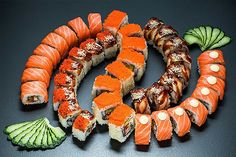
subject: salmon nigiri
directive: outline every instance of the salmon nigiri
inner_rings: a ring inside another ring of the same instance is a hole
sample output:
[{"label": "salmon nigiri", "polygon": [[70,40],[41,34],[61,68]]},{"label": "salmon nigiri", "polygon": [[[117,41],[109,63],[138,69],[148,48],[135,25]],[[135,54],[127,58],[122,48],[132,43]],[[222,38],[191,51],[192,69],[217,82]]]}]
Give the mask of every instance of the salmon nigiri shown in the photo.
[{"label": "salmon nigiri", "polygon": [[61,58],[60,55],[60,54],[56,49],[44,44],[39,44],[41,45],[37,46],[33,53],[35,55],[44,56],[48,58],[52,61],[53,66],[54,70],[56,68],[58,63],[59,63]]},{"label": "salmon nigiri", "polygon": [[96,37],[97,33],[98,33],[102,30],[102,26],[101,15],[98,13],[90,13],[88,16],[88,21],[89,25],[90,35],[92,38]]},{"label": "salmon nigiri", "polygon": [[61,26],[54,30],[55,33],[59,35],[65,39],[70,48],[78,45],[78,38],[75,33],[75,32],[71,30],[68,26],[64,25]]},{"label": "salmon nigiri", "polygon": [[227,79],[226,78],[226,70],[225,66],[218,64],[205,64],[207,65],[203,65],[199,70],[200,75],[211,75],[222,79],[223,80]]},{"label": "salmon nigiri", "polygon": [[47,71],[43,69],[33,68],[26,68],[23,72],[22,79],[21,77],[22,83],[23,83],[31,81],[41,81],[45,83],[48,88],[50,81],[50,77]]},{"label": "salmon nigiri", "polygon": [[175,106],[177,107],[170,108],[167,110],[171,118],[173,127],[174,130],[179,137],[181,137],[185,135],[189,132],[190,132],[191,124],[191,122],[187,114],[183,108],[179,106]]},{"label": "salmon nigiri", "polygon": [[198,80],[197,86],[205,86],[212,89],[216,91],[219,96],[220,100],[223,100],[225,86],[225,82],[221,79],[210,75],[202,75]]},{"label": "salmon nigiri", "polygon": [[51,76],[53,68],[53,66],[51,60],[46,57],[43,56],[33,55],[29,57],[27,62],[26,63],[25,67],[28,68],[37,68],[46,70],[48,72],[49,76]]},{"label": "salmon nigiri", "polygon": [[192,98],[193,97],[199,100],[200,101],[207,107],[209,114],[211,114],[216,111],[217,107],[218,99],[218,95],[215,91],[210,88],[209,88],[202,86],[198,86],[194,91],[192,94]]},{"label": "salmon nigiri", "polygon": [[59,35],[55,33],[49,33],[42,41],[42,43],[50,46],[56,49],[57,49],[60,54],[61,58],[64,58],[67,54],[69,47],[65,39]]},{"label": "salmon nigiri", "polygon": [[78,39],[79,37],[79,42],[83,41],[88,38],[90,37],[90,32],[87,26],[84,22],[81,17],[76,17],[78,18],[73,19],[68,22],[68,26],[74,30],[77,35]]},{"label": "salmon nigiri", "polygon": [[144,114],[136,114],[135,117],[135,144],[138,145],[149,145],[151,136],[151,130],[152,120],[150,115]]},{"label": "salmon nigiri", "polygon": [[35,104],[46,103],[48,100],[48,96],[47,87],[45,83],[40,81],[33,81],[31,82],[27,82],[22,84],[21,87],[21,99],[23,104],[27,105],[31,104]]},{"label": "salmon nigiri", "polygon": [[161,110],[157,111],[154,111],[152,114],[152,118],[154,123],[153,124],[153,131],[158,141],[162,141],[171,139],[172,137],[172,129],[173,131],[171,120],[170,122],[170,117],[167,111],[165,110]]},{"label": "salmon nigiri", "polygon": [[180,106],[184,108],[187,112],[189,116],[191,121],[200,127],[202,125],[205,123],[207,118],[208,112],[207,108],[199,101],[196,99],[192,97],[190,97],[188,98],[181,103]]}]

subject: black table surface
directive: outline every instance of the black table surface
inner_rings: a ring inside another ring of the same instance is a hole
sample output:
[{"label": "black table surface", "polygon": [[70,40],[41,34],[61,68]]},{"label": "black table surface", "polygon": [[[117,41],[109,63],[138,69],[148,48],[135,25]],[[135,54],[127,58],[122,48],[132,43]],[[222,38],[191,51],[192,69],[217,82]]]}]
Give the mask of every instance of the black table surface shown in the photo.
[{"label": "black table surface", "polygon": [[[9,1],[1,0],[0,3],[0,61],[1,75],[0,106],[0,157],[15,156],[19,157],[34,156],[58,156],[56,157],[65,156],[69,157],[82,156],[133,156],[202,156],[236,156],[236,123],[235,119],[236,107],[236,96],[235,92],[236,86],[236,53],[234,41],[230,44],[222,48],[225,59],[227,71],[227,81],[224,99],[219,105],[218,110],[208,118],[207,122],[204,126],[200,128],[192,126],[190,134],[182,138],[178,138],[175,134],[170,142],[158,143],[152,134],[151,143],[149,147],[136,147],[134,143],[133,134],[126,142],[122,144],[110,139],[106,128],[102,127],[97,127],[93,134],[88,138],[86,142],[78,142],[71,134],[71,129],[66,130],[68,137],[62,144],[54,149],[46,150],[25,150],[11,144],[7,137],[2,131],[6,125],[23,121],[35,119],[42,117],[47,117],[54,126],[59,126],[57,115],[53,110],[52,103],[53,78],[49,90],[50,95],[48,104],[25,108],[21,103],[19,99],[21,75],[28,57],[32,54],[33,49],[38,45],[44,36],[57,27],[78,16],[87,19],[87,14],[91,12],[98,12],[102,14],[103,19],[114,9],[118,9],[128,13],[130,23],[138,23],[143,27],[149,18],[155,16],[161,19],[166,23],[171,25],[182,35],[187,29],[201,25],[209,25],[221,28],[228,35],[236,40],[236,27],[235,8],[236,4],[233,0],[229,1],[212,0],[184,1],[167,1],[147,0],[143,1],[93,0],[70,0],[64,1],[58,0],[50,1]],[[144,76],[140,83],[137,83],[136,87],[147,87],[161,76],[164,71],[165,65],[160,54],[149,45],[149,57],[147,63],[147,68]],[[113,60],[108,60],[91,70],[82,82],[78,90],[78,98],[82,108],[91,110],[91,91],[93,82],[96,76],[105,72],[104,67]],[[193,46],[190,50],[190,54],[193,60],[190,83],[180,102],[190,96],[196,85],[197,80],[199,76],[197,69],[196,59],[201,53],[200,49]],[[123,99],[127,104],[131,103],[130,98],[130,94]]]}]

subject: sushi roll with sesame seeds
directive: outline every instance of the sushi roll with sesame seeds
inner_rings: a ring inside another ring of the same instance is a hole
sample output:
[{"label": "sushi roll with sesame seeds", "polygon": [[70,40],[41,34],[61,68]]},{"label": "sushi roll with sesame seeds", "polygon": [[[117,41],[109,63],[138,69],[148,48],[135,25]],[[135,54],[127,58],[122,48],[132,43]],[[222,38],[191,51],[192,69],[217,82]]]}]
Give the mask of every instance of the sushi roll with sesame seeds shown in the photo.
[{"label": "sushi roll with sesame seeds", "polygon": [[77,88],[77,81],[75,76],[71,74],[66,73],[62,73],[60,72],[56,74],[54,78],[54,86],[57,87],[74,87],[75,91]]},{"label": "sushi roll with sesame seeds", "polygon": [[91,113],[87,110],[82,110],[75,120],[74,121],[72,128],[72,132],[73,136],[79,140],[80,141],[85,141],[87,136],[89,136],[93,130],[96,126],[96,120],[93,114]]}]

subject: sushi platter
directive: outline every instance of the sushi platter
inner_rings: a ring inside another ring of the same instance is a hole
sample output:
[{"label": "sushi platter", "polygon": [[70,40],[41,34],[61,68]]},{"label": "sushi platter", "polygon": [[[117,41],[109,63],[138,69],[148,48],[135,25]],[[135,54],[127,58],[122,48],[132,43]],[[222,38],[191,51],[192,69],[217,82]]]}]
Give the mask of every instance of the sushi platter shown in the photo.
[{"label": "sushi platter", "polygon": [[[175,149],[184,150],[196,147],[201,150],[194,142],[203,143],[207,141],[217,149],[220,145],[205,139],[204,133],[210,135],[209,130],[215,135],[209,138],[214,139],[223,120],[220,116],[227,106],[222,106],[227,102],[229,83],[228,74],[234,64],[227,66],[229,49],[233,37],[224,26],[218,27],[216,23],[200,24],[190,20],[190,24],[184,23],[185,31],[180,32],[178,27],[171,23],[171,19],[166,20],[165,16],[160,16],[156,13],[144,15],[137,21],[132,11],[119,6],[104,11],[88,9],[84,14],[82,9],[79,14],[73,14],[54,27],[44,34],[36,45],[31,49],[32,53],[22,54],[22,73],[18,72],[17,91],[18,99],[16,103],[19,107],[13,107],[11,113],[17,112],[20,116],[15,120],[8,119],[2,128],[3,132],[4,148],[13,150],[13,154],[1,151],[0,156],[15,156],[20,149],[20,156],[31,156],[33,151],[40,156],[52,156],[52,152],[58,156],[75,156],[81,152],[81,156],[114,156],[110,154],[127,156],[142,155],[156,156],[154,152],[170,153]],[[230,146],[226,156],[234,154]],[[217,156],[213,152],[202,156]],[[210,129],[212,124],[216,130],[214,131]],[[236,110],[235,105],[232,110]],[[124,148],[129,147],[129,151]],[[231,135],[236,138],[235,134]]]}]

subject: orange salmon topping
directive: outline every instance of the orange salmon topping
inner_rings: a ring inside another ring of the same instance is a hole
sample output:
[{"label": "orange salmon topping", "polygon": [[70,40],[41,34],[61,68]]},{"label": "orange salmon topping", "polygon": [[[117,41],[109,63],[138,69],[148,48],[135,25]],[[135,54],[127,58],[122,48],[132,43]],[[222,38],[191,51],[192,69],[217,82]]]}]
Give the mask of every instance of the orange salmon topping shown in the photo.
[{"label": "orange salmon topping", "polygon": [[114,78],[110,77],[112,76],[106,75],[100,75],[96,77],[95,82],[94,81],[95,86],[100,87],[104,87],[110,89],[108,90],[120,91],[121,89],[121,83],[118,79]]},{"label": "orange salmon topping", "polygon": [[130,48],[137,48],[142,50],[146,48],[146,42],[144,38],[136,37],[124,37],[122,41],[122,47],[123,49]]},{"label": "orange salmon topping", "polygon": [[140,34],[142,33],[142,29],[141,29],[140,25],[136,24],[130,24],[126,25],[124,27],[120,28],[121,29],[117,32],[120,34],[124,36],[129,36],[137,33]]},{"label": "orange salmon topping", "polygon": [[105,20],[104,24],[104,28],[107,27],[116,27],[114,28],[119,29],[120,25],[121,24],[123,20],[127,15],[125,12],[122,12],[117,10],[113,10],[108,16]]},{"label": "orange salmon topping", "polygon": [[134,64],[135,64],[140,67],[144,65],[145,61],[144,55],[132,49],[126,49],[122,50],[119,54],[117,58],[119,59],[117,60],[129,61]]},{"label": "orange salmon topping", "polygon": [[103,93],[98,96],[93,100],[94,102],[100,109],[105,107],[108,106],[116,104],[118,104],[122,103],[122,96],[121,98],[120,93],[116,92],[111,93],[105,92]]},{"label": "orange salmon topping", "polygon": [[59,114],[64,118],[68,117],[66,116],[68,115],[75,111],[80,109],[80,107],[78,105],[74,106],[73,107],[71,103],[71,106],[68,101],[66,101],[61,104],[60,105],[58,111]]}]

